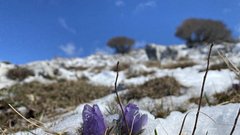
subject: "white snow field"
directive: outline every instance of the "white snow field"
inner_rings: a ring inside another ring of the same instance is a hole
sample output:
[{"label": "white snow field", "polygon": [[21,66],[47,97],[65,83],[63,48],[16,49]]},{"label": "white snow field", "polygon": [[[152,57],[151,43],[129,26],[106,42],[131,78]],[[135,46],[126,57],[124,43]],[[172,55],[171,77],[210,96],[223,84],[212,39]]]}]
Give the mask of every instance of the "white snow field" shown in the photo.
[{"label": "white snow field", "polygon": [[[138,105],[142,113],[148,114],[148,122],[142,135],[154,135],[154,130],[157,130],[158,135],[178,135],[179,133],[182,121],[185,114],[189,112],[183,130],[182,135],[190,135],[192,132],[195,119],[197,105],[193,103],[189,103],[189,99],[193,97],[199,97],[202,84],[202,80],[205,73],[200,71],[206,69],[206,58],[208,51],[208,47],[197,49],[194,48],[186,49],[185,45],[180,45],[176,46],[172,46],[172,48],[178,51],[176,59],[183,57],[186,57],[197,64],[191,67],[170,69],[165,68],[149,67],[145,65],[149,60],[144,50],[140,49],[132,52],[128,55],[122,55],[97,54],[84,58],[74,58],[70,59],[58,58],[53,60],[32,62],[22,66],[26,67],[33,70],[35,75],[27,78],[20,82],[8,79],[5,75],[8,70],[13,68],[17,65],[0,63],[0,88],[9,87],[17,83],[28,83],[34,81],[38,81],[42,83],[51,83],[55,81],[43,77],[42,74],[54,77],[58,79],[76,80],[85,77],[89,79],[89,83],[99,85],[114,86],[116,73],[110,69],[116,65],[117,60],[122,64],[128,63],[129,67],[119,73],[118,83],[126,85],[139,85],[149,80],[169,75],[175,78],[183,85],[187,88],[182,88],[183,94],[179,96],[169,96],[158,99],[153,99],[146,97],[140,100],[132,100],[132,102]],[[240,107],[240,103],[229,104],[228,103],[219,105],[202,107],[196,132],[196,135],[229,135],[234,123],[235,118]],[[225,91],[235,83],[238,83],[235,73],[228,69],[224,69],[222,70],[210,70],[208,74],[205,86],[204,93],[206,95],[211,99],[214,94]],[[81,127],[82,122],[82,112],[84,104],[80,104],[75,110],[58,117],[56,120],[46,123],[45,126],[52,131],[59,132],[66,132],[73,135],[77,133],[77,129]],[[148,110],[160,105],[164,108],[174,110],[174,108],[183,107],[188,111],[184,113],[176,111],[171,112],[170,115],[165,118],[155,118]],[[86,104],[97,104],[103,113],[107,114],[107,109],[110,103],[115,102],[115,95],[114,93]],[[234,63],[238,65],[240,64],[240,44],[238,44],[231,50],[233,51],[225,54]],[[216,45],[213,49],[213,54],[211,58],[211,64],[215,64],[222,61],[218,55],[216,49],[221,49],[222,45]],[[127,79],[127,72],[138,73],[143,71],[147,72],[154,71],[153,74],[145,76],[141,75]],[[117,117],[116,115],[106,115],[105,119],[107,123]],[[235,130],[234,135],[240,135],[240,118]],[[162,64],[167,64],[175,61],[167,58],[160,60]],[[31,132],[38,134],[48,134],[41,129],[36,129]],[[73,67],[82,67],[84,70],[69,70]],[[30,134],[29,132],[18,132],[19,135]],[[101,67],[101,71],[95,71],[96,67]],[[58,70],[58,75],[54,74],[54,70]],[[127,89],[120,92],[120,94],[128,91]],[[164,46],[159,47],[162,49],[167,48]]]}]

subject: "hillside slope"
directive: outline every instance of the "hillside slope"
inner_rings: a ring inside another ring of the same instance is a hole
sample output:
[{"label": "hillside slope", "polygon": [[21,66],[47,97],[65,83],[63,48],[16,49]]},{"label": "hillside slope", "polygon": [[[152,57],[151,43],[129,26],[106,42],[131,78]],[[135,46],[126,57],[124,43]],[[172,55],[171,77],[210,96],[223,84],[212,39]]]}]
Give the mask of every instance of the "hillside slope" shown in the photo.
[{"label": "hillside slope", "polygon": [[[116,62],[120,62],[119,70],[118,86],[124,105],[129,102],[134,103],[140,108],[142,113],[147,113],[149,120],[142,135],[154,134],[155,128],[159,135],[163,135],[167,134],[171,135],[178,134],[182,120],[186,113],[190,112],[183,130],[183,134],[191,134],[195,117],[196,110],[204,73],[206,67],[208,47],[191,48],[187,48],[183,45],[173,46],[169,47],[152,44],[153,48],[155,47],[158,52],[156,55],[156,60],[149,60],[149,54],[146,54],[145,50],[141,49],[133,51],[129,54],[119,55],[95,54],[85,58],[71,58],[73,59],[58,58],[51,60],[34,62],[23,65],[17,65],[6,63],[0,63],[0,88],[3,92],[0,96],[0,117],[7,116],[2,114],[12,111],[2,104],[7,103],[11,91],[13,97],[19,96],[11,90],[14,89],[24,91],[25,87],[20,87],[37,82],[46,86],[38,90],[46,89],[50,85],[50,90],[55,89],[53,95],[63,96],[65,98],[57,98],[53,100],[78,100],[72,104],[66,106],[71,107],[70,112],[65,106],[53,109],[54,114],[58,115],[56,118],[49,120],[50,114],[41,119],[45,122],[45,126],[54,131],[59,132],[67,132],[70,134],[77,134],[82,122],[82,110],[87,101],[90,104],[98,104],[102,112],[106,114],[105,118],[108,123],[119,116],[108,113],[110,107],[116,106],[115,94],[113,93],[114,83],[116,75]],[[216,51],[223,51],[228,58],[239,67],[240,65],[240,44],[232,46],[228,46],[218,45],[214,46],[210,62],[210,68],[205,86],[203,107],[201,111],[199,123],[196,133],[198,135],[207,134],[216,135],[224,135],[229,134],[238,110],[240,106],[240,88],[239,79],[234,72],[229,69]],[[31,103],[37,101],[39,97],[35,96],[34,91],[30,91],[34,94],[28,94],[29,100],[29,106],[24,102],[13,104],[20,112],[29,111]],[[24,74],[16,71],[10,75],[9,70],[24,68],[32,72],[20,79],[18,78]],[[84,91],[74,91],[76,87],[80,87],[84,85],[89,88]],[[73,97],[78,94],[88,98],[87,100],[77,99]],[[240,122],[235,128],[235,135],[240,134]],[[45,133],[42,129],[36,129],[31,132],[39,134]],[[69,85],[52,86],[62,82],[66,83]],[[63,94],[57,94],[58,90],[65,91]],[[43,104],[49,97],[45,99],[39,99]],[[56,113],[56,110],[65,110],[60,113]],[[17,134],[26,134],[29,132],[19,132]],[[75,83],[69,83],[69,81],[74,82],[81,85],[75,85]],[[86,95],[90,95],[89,91],[91,91],[92,96],[87,97]],[[74,93],[67,98],[69,92]],[[70,92],[70,86],[74,87]],[[27,87],[40,88],[34,87],[31,85]],[[78,82],[83,80],[84,83]],[[23,111],[19,108],[24,108]]]}]

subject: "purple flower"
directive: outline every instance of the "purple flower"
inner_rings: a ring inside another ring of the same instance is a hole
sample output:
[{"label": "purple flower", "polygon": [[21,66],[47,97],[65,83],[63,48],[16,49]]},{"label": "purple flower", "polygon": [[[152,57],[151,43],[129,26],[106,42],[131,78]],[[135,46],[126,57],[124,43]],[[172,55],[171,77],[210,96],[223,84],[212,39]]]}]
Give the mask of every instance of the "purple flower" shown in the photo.
[{"label": "purple flower", "polygon": [[[142,130],[143,126],[145,126],[147,123],[148,118],[146,114],[142,115],[139,112],[139,108],[134,104],[130,103],[125,107],[124,112],[126,120],[126,121],[128,125],[129,130],[132,134],[133,135],[139,134]],[[128,133],[127,127],[125,123],[124,118],[122,118],[122,125],[123,131],[124,133]]]},{"label": "purple flower", "polygon": [[104,122],[103,116],[98,106],[99,105],[94,104],[93,107],[89,106],[90,105],[85,105],[82,113],[83,121],[83,135],[104,135],[106,128],[106,126]]}]

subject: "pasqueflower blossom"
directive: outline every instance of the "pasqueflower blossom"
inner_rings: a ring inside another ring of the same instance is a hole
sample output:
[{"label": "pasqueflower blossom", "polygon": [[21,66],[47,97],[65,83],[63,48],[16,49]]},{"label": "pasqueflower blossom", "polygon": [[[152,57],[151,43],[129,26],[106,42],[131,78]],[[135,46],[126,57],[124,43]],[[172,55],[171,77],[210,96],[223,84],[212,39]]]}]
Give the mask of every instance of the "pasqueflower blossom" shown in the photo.
[{"label": "pasqueflower blossom", "polygon": [[104,135],[105,131],[106,131],[106,127],[103,116],[98,106],[99,105],[94,104],[92,108],[90,105],[85,105],[82,113],[83,123],[83,135]]},{"label": "pasqueflower blossom", "polygon": [[122,118],[122,129],[125,134],[129,132],[133,135],[139,134],[143,129],[143,125],[144,126],[147,124],[148,118],[146,114],[143,115],[139,113],[139,109],[136,104],[129,103],[124,109],[124,113],[126,120],[126,121],[128,125],[129,131],[128,130],[124,120],[124,118]]}]

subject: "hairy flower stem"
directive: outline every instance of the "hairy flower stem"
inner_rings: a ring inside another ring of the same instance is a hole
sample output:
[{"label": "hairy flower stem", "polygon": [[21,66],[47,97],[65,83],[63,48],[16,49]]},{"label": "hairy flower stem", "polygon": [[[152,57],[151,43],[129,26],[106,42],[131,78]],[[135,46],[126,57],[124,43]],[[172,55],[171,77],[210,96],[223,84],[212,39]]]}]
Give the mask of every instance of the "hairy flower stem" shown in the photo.
[{"label": "hairy flower stem", "polygon": [[117,84],[119,73],[119,62],[118,60],[116,67],[116,74],[117,72],[115,83],[115,95],[116,93],[118,103],[121,109],[122,115],[127,128],[128,134],[131,135],[129,127],[127,123],[125,114],[123,108],[122,102],[118,94],[117,88]]},{"label": "hairy flower stem", "polygon": [[198,121],[198,119],[200,111],[202,100],[204,89],[205,84],[207,75],[208,73],[209,67],[210,59],[212,48],[214,44],[212,43],[210,47],[207,59],[207,66],[206,71],[204,76],[202,85],[201,89],[200,98],[198,105],[198,110],[197,110],[195,122],[192,134],[193,135],[195,134],[196,129]]}]

